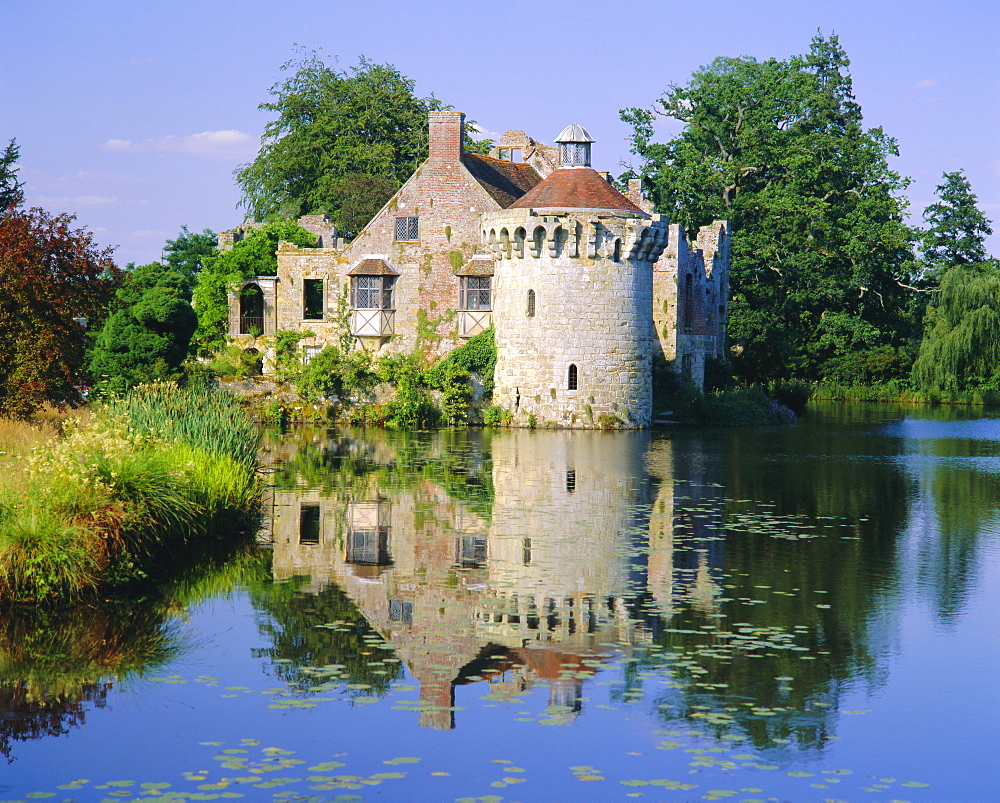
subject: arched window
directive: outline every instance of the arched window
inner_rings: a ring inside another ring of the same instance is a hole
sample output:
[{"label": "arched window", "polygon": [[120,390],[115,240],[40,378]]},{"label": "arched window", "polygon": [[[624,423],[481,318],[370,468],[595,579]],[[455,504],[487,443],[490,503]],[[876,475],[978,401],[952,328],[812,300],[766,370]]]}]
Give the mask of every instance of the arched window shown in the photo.
[{"label": "arched window", "polygon": [[251,283],[244,286],[240,293],[240,322],[239,333],[259,335],[264,332],[264,299],[262,291],[259,285],[255,283]]},{"label": "arched window", "polygon": [[578,370],[576,364],[570,364],[568,371],[568,377],[567,386],[568,390],[578,390]]},{"label": "arched window", "polygon": [[535,292],[533,289],[529,289],[527,295],[527,300],[526,317],[535,317]]},{"label": "arched window", "polygon": [[614,243],[614,248],[612,257],[614,262],[621,262],[621,239],[616,239]]}]

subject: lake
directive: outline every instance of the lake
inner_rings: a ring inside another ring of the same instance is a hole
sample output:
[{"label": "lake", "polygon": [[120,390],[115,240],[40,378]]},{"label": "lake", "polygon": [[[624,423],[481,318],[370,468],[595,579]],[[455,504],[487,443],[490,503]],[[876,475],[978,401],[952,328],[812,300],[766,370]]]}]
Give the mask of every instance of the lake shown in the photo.
[{"label": "lake", "polygon": [[819,404],[793,427],[704,431],[678,428],[651,432],[457,431],[418,433],[302,428],[266,435],[266,527],[253,547],[190,560],[191,568],[152,599],[95,605],[60,616],[13,611],[0,628],[0,800],[561,800],[995,800],[1000,775],[1000,421],[965,410]]}]

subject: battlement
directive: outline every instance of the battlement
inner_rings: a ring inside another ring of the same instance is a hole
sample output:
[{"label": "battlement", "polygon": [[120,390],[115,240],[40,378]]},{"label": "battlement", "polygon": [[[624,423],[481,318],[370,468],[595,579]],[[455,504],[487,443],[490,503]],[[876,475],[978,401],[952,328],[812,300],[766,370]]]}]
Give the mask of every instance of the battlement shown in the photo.
[{"label": "battlement", "polygon": [[669,226],[666,216],[640,217],[626,210],[591,211],[551,210],[540,212],[533,209],[513,208],[494,213],[484,220],[482,235],[485,249],[496,258],[557,257],[565,256],[575,259],[652,262],[657,259],[669,241]]}]

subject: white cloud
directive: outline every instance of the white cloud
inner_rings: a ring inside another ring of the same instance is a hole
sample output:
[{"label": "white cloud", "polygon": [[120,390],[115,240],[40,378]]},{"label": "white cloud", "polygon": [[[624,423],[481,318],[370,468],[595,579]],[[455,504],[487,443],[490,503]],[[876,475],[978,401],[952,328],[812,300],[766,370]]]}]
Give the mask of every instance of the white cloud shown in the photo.
[{"label": "white cloud", "polygon": [[936,86],[938,82],[932,79],[927,79],[919,81],[916,85],[916,88],[920,89],[929,88]]},{"label": "white cloud", "polygon": [[207,131],[185,136],[169,135],[164,137],[135,141],[124,139],[109,139],[101,146],[106,150],[131,153],[178,154],[217,160],[249,159],[257,154],[257,142],[250,134],[233,129]]}]

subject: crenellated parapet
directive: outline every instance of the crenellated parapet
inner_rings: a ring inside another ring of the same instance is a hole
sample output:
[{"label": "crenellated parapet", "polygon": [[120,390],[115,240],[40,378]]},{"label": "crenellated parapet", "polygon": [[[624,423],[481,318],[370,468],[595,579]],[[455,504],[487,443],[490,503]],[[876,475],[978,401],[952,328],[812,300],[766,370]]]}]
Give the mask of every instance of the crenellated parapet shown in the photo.
[{"label": "crenellated parapet", "polygon": [[666,216],[659,215],[646,219],[632,215],[626,210],[537,211],[532,209],[510,209],[495,213],[484,220],[483,242],[487,252],[497,258],[539,258],[546,254],[551,258],[567,257],[573,259],[654,262],[669,242],[669,233]]}]

